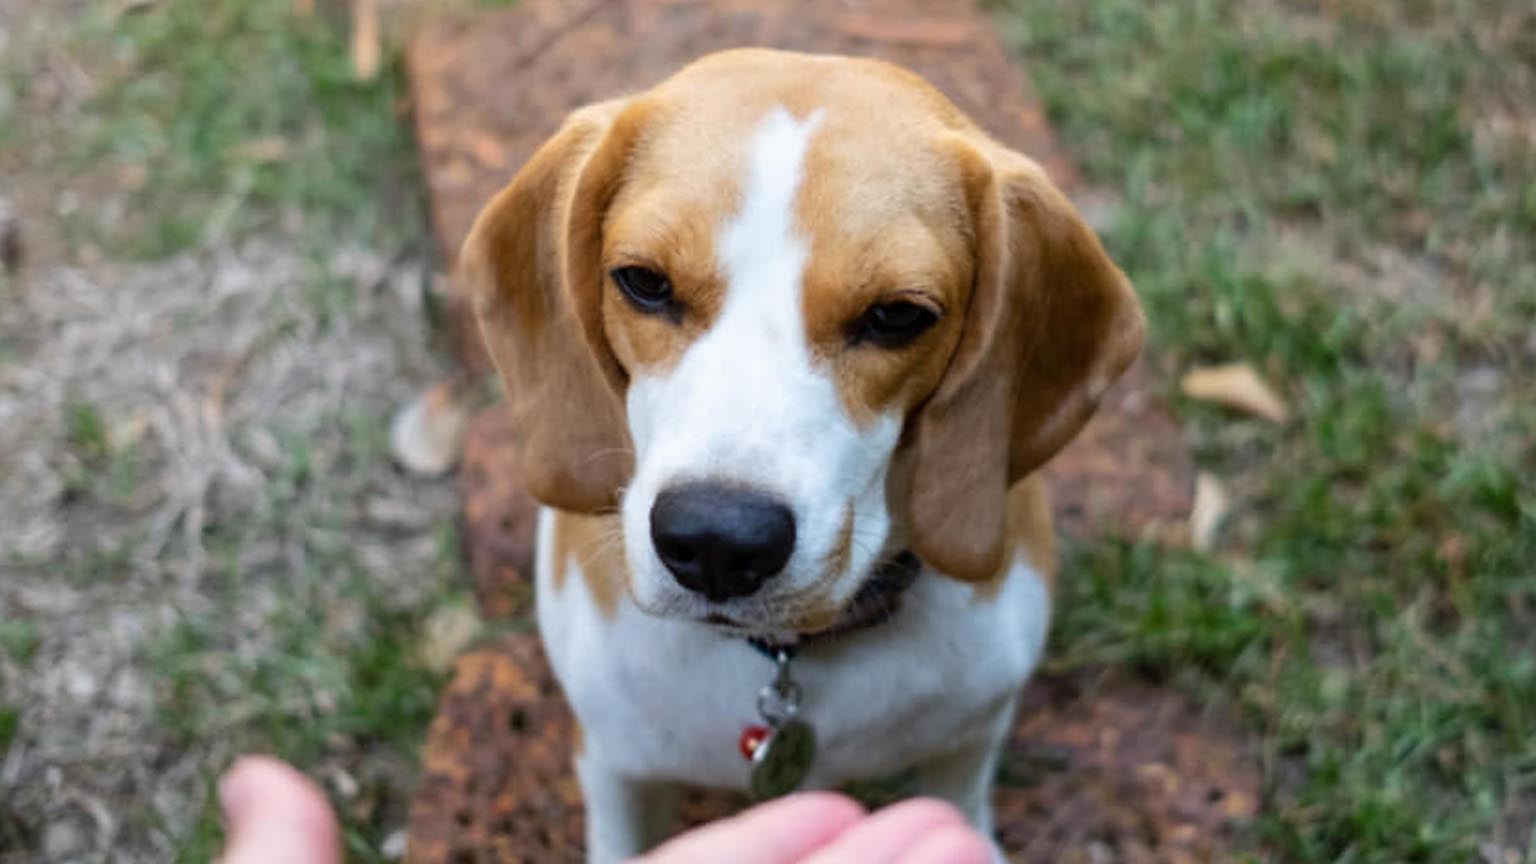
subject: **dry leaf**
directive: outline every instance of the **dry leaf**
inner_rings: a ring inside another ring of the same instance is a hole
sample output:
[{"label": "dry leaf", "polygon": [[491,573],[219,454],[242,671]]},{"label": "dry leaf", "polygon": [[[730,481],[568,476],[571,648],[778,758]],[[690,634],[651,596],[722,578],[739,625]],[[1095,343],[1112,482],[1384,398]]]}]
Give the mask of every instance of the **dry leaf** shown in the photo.
[{"label": "dry leaf", "polygon": [[143,438],[150,426],[150,418],[147,411],[140,410],[123,419],[111,422],[107,430],[107,440],[110,451],[115,452],[125,451],[137,445]]},{"label": "dry leaf", "polygon": [[293,11],[296,16],[301,17],[309,17],[313,15],[315,11],[315,4],[314,0],[293,0]]},{"label": "dry leaf", "polygon": [[414,473],[429,476],[442,475],[457,463],[468,413],[451,382],[445,381],[425,390],[398,412],[391,425],[390,442],[392,456],[404,468]]},{"label": "dry leaf", "polygon": [[1198,472],[1194,501],[1189,520],[1189,541],[1192,549],[1203,552],[1211,550],[1216,532],[1230,508],[1230,499],[1223,483],[1214,475],[1207,472]]},{"label": "dry leaf", "polygon": [[940,18],[903,18],[886,15],[849,13],[842,16],[839,23],[843,31],[860,39],[893,44],[951,48],[964,45],[976,35],[971,21],[948,16]]},{"label": "dry leaf", "polygon": [[469,134],[470,149],[476,161],[484,168],[493,170],[500,169],[506,166],[508,159],[503,142],[495,135],[482,130],[478,130]]},{"label": "dry leaf", "polygon": [[256,163],[269,163],[279,161],[288,154],[288,141],[280,136],[266,136],[248,140],[236,146],[232,152],[239,159]]},{"label": "dry leaf", "polygon": [[118,165],[116,172],[116,180],[125,190],[136,191],[144,188],[148,180],[148,166],[142,162],[129,162]]},{"label": "dry leaf", "polygon": [[370,81],[377,77],[380,67],[382,48],[378,5],[377,0],[353,0],[352,9],[351,59],[354,76],[358,81]]},{"label": "dry leaf", "polygon": [[1289,414],[1286,404],[1249,364],[1238,364],[1196,368],[1187,373],[1181,381],[1181,389],[1189,398],[1215,402],[1258,416],[1276,423],[1283,423]]},{"label": "dry leaf", "polygon": [[479,634],[481,626],[480,619],[470,607],[464,604],[454,603],[440,608],[429,615],[423,624],[423,638],[417,649],[421,662],[430,670],[441,673],[450,670],[458,657],[475,639]]}]

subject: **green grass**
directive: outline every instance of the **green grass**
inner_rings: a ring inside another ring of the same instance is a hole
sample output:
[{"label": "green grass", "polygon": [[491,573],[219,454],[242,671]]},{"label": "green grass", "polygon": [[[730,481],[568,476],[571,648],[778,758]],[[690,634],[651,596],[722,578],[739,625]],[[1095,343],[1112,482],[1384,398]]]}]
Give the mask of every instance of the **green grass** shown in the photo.
[{"label": "green grass", "polygon": [[[352,577],[339,604],[329,589],[311,584],[312,596],[291,597],[263,624],[273,643],[256,657],[229,653],[220,634],[222,615],[212,619],[185,617],[158,644],[151,659],[159,687],[163,727],[172,738],[190,743],[219,740],[226,754],[269,751],[324,777],[341,772],[352,781],[326,784],[342,821],[351,860],[383,860],[378,850],[389,832],[404,824],[417,751],[443,681],[439,673],[424,667],[416,655],[429,605],[394,606],[361,577]],[[183,840],[182,861],[207,861],[222,842],[212,796],[197,823]]]},{"label": "green grass", "polygon": [[[1177,399],[1199,461],[1242,492],[1213,557],[1125,542],[1079,549],[1071,562],[1056,640],[1059,667],[1126,664],[1236,702],[1260,744],[1268,787],[1264,814],[1247,839],[1254,854],[1275,861],[1464,862],[1492,843],[1518,856],[1536,836],[1536,451],[1529,432],[1536,417],[1536,209],[1536,141],[1502,136],[1492,118],[1509,111],[1529,125],[1536,117],[1536,11],[1521,2],[1340,3],[1331,5],[1042,0],[998,8],[998,19],[1092,183],[1118,194],[1121,206],[1105,241],[1136,283],[1151,315],[1154,363],[1173,374],[1198,362],[1248,360],[1277,383],[1292,403],[1295,419],[1276,427]],[[1479,370],[1497,385],[1469,405],[1469,376]]]},{"label": "green grass", "polygon": [[110,2],[92,5],[76,32],[72,48],[106,80],[56,156],[58,169],[92,173],[103,183],[128,190],[133,213],[150,215],[113,226],[86,224],[80,229],[112,249],[152,258],[277,222],[297,223],[316,236],[410,237],[422,228],[411,140],[402,130],[403,82],[398,62],[389,63],[375,82],[354,81],[341,22],[321,14],[304,20],[291,15],[290,4],[255,0],[213,3],[171,0],[126,15]]},{"label": "green grass", "polygon": [[41,641],[41,635],[33,622],[16,618],[15,620],[0,620],[0,652],[4,652],[17,665],[24,666],[31,661]]},{"label": "green grass", "polygon": [[19,723],[19,717],[17,711],[0,703],[0,756],[4,755],[8,750],[16,734]]}]

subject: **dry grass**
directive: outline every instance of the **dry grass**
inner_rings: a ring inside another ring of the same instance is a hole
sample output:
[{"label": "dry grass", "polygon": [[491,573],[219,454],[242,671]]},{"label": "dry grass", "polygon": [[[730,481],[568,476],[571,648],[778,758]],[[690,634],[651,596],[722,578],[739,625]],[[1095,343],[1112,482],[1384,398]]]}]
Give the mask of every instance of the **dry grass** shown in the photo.
[{"label": "dry grass", "polygon": [[[208,782],[238,750],[275,750],[299,759],[326,782],[348,819],[351,850],[366,859],[399,827],[437,677],[416,655],[420,622],[455,599],[459,579],[451,483],[408,478],[387,460],[384,426],[392,410],[445,371],[431,349],[422,302],[432,270],[414,206],[381,215],[376,191],[409,156],[390,110],[391,79],[353,89],[304,64],[334,35],[322,19],[307,36],[284,37],[282,15],[248,3],[235,17],[199,23],[200,4],[156,4],[121,22],[106,2],[0,12],[9,95],[0,103],[0,166],[27,239],[27,267],[0,284],[0,679],[0,860],[203,860],[212,849]],[[183,72],[160,51],[206,26],[207,54],[233,66],[271,67],[270,90],[167,92],[154,77],[181,88]],[[215,107],[246,118],[214,140],[186,136],[188,117]],[[284,141],[282,165],[229,155],[241,142]],[[319,97],[354,103],[334,126],[315,126]],[[333,163],[332,147],[406,157]],[[305,177],[350,170],[341,184],[306,186]],[[344,211],[362,204],[373,214],[358,222]]]}]

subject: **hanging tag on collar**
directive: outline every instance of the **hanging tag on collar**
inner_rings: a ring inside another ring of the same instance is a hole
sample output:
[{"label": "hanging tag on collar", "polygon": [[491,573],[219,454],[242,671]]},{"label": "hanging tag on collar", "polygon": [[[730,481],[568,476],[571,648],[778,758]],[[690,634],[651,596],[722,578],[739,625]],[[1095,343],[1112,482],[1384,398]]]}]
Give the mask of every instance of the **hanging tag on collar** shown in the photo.
[{"label": "hanging tag on collar", "polygon": [[749,789],[754,799],[761,801],[785,795],[797,789],[807,776],[815,756],[815,734],[812,727],[798,718],[801,690],[790,673],[791,651],[781,648],[774,652],[775,678],[759,692],[757,703],[758,712],[767,727],[749,727],[742,732],[741,749],[753,762]]},{"label": "hanging tag on collar", "polygon": [[749,790],[756,801],[763,801],[782,796],[798,789],[808,773],[814,759],[815,735],[811,726],[799,720],[790,720],[773,729],[754,754]]}]

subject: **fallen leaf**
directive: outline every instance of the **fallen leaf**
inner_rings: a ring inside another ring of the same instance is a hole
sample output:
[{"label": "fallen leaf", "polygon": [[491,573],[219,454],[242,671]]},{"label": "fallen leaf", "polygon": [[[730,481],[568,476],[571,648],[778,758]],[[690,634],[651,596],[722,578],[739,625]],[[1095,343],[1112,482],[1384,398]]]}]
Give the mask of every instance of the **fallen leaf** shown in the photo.
[{"label": "fallen leaf", "polygon": [[397,463],[410,472],[432,477],[446,473],[457,463],[468,413],[451,381],[444,381],[424,391],[398,412],[391,424],[390,437],[391,454]]},{"label": "fallen leaf", "polygon": [[1213,473],[1199,472],[1196,478],[1195,496],[1189,519],[1189,543],[1194,550],[1204,552],[1212,548],[1215,534],[1230,508],[1230,499],[1223,483]]},{"label": "fallen leaf", "polygon": [[1258,803],[1257,798],[1240,790],[1228,790],[1223,798],[1222,811],[1225,818],[1234,821],[1245,821],[1254,817],[1258,811]]},{"label": "fallen leaf", "polygon": [[1250,365],[1241,363],[1192,369],[1181,381],[1181,389],[1189,398],[1214,402],[1261,417],[1275,423],[1283,423],[1288,417],[1288,408],[1284,402]]},{"label": "fallen leaf", "polygon": [[429,670],[440,673],[450,670],[461,653],[474,641],[481,628],[480,619],[468,605],[455,603],[442,607],[430,614],[424,623],[422,640],[418,647],[418,653],[421,661]]},{"label": "fallen leaf", "polygon": [[280,136],[266,136],[245,141],[234,148],[233,155],[242,160],[257,163],[269,163],[279,161],[288,154],[288,142]]},{"label": "fallen leaf", "polygon": [[961,46],[975,37],[975,28],[970,20],[950,17],[936,18],[905,18],[874,14],[850,14],[842,15],[840,24],[843,31],[857,38],[890,44],[947,47]]},{"label": "fallen leaf", "polygon": [[1452,580],[1459,581],[1464,575],[1467,547],[1465,539],[1459,534],[1453,533],[1442,538],[1436,549],[1436,556],[1443,565],[1445,565]]},{"label": "fallen leaf", "polygon": [[111,423],[107,430],[107,444],[110,451],[115,453],[125,451],[135,446],[142,440],[150,425],[150,419],[147,412],[141,410],[127,417]]},{"label": "fallen leaf", "polygon": [[470,134],[470,148],[475,159],[482,167],[493,170],[503,168],[507,163],[507,156],[502,141],[492,134],[485,131],[476,131]]},{"label": "fallen leaf", "polygon": [[343,768],[334,765],[328,773],[328,779],[337,796],[345,800],[350,800],[356,798],[360,790],[360,784],[354,776]]},{"label": "fallen leaf", "polygon": [[386,835],[380,846],[380,853],[383,858],[392,861],[403,859],[408,847],[408,834],[405,828],[398,828]]},{"label": "fallen leaf", "polygon": [[130,191],[136,191],[144,188],[148,180],[148,166],[142,162],[121,163],[116,169],[116,179],[123,188]]}]

